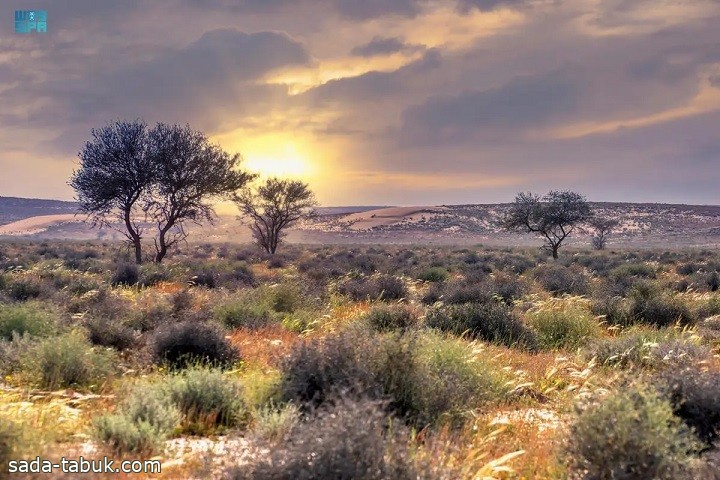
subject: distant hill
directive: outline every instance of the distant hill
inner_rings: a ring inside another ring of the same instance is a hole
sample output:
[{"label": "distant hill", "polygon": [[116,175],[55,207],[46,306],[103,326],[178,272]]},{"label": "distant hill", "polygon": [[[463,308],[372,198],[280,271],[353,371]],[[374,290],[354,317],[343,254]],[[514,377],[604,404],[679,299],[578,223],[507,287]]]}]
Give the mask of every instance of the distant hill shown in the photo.
[{"label": "distant hill", "polygon": [[63,201],[42,199],[34,199],[0,196],[0,225],[6,224],[20,220],[36,216],[67,214],[73,214],[78,212],[78,204],[74,202]]},{"label": "distant hill", "polygon": [[[320,207],[316,218],[302,222],[290,232],[289,241],[309,243],[385,244],[402,243],[470,245],[480,244],[502,246],[533,246],[539,244],[536,236],[505,232],[497,226],[497,218],[508,208],[509,204],[477,204],[473,205],[455,205],[400,207],[351,206],[345,207]],[[621,223],[611,237],[610,246],[639,247],[665,247],[688,246],[714,248],[720,247],[720,206],[707,206],[640,203],[593,203],[592,208],[600,215],[618,219]],[[0,197],[0,237],[19,237],[41,239],[89,239],[122,240],[121,228],[96,229],[83,222],[84,216],[75,216],[79,207],[75,202]],[[215,222],[199,226],[189,225],[192,240],[212,241],[247,242],[251,240],[248,228],[233,215],[224,215]],[[588,247],[590,232],[578,229],[567,242],[572,245]]]}]

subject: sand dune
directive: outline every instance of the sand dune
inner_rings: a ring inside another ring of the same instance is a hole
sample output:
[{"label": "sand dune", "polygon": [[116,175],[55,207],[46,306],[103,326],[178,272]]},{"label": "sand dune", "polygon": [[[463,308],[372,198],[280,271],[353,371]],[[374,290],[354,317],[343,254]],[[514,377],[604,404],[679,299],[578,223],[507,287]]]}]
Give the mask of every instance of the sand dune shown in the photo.
[{"label": "sand dune", "polygon": [[85,217],[73,214],[58,214],[56,215],[44,215],[31,217],[0,226],[0,235],[18,236],[33,235],[44,231],[51,227],[67,223],[83,222]]},{"label": "sand dune", "polygon": [[390,225],[404,221],[413,223],[418,222],[424,218],[427,220],[444,209],[444,207],[419,207],[392,207],[372,210],[343,216],[339,221],[349,225],[350,230],[365,230],[377,227]]}]

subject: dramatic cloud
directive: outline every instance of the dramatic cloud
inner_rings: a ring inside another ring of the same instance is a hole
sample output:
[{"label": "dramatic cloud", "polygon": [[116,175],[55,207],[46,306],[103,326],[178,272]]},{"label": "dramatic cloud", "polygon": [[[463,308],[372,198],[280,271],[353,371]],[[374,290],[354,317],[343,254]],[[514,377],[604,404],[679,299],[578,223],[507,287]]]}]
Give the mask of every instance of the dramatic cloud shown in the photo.
[{"label": "dramatic cloud", "polygon": [[[31,6],[49,10],[48,34],[18,35],[7,22],[0,25],[0,195],[72,198],[72,192],[65,182],[76,163],[76,154],[92,128],[122,118],[187,123],[205,131],[229,150],[242,152],[249,165],[266,174],[295,174],[310,181],[324,204],[402,204],[492,202],[511,199],[517,190],[578,189],[594,200],[630,200],[719,203],[720,153],[717,135],[720,109],[720,4],[715,0],[471,0],[176,0],[104,2],[85,0],[38,0]],[[26,6],[14,0],[0,16]]]},{"label": "dramatic cloud", "polygon": [[370,57],[378,55],[386,55],[396,53],[412,53],[423,49],[422,46],[407,44],[400,38],[396,37],[376,37],[366,44],[360,45],[352,49],[352,54],[361,57]]}]

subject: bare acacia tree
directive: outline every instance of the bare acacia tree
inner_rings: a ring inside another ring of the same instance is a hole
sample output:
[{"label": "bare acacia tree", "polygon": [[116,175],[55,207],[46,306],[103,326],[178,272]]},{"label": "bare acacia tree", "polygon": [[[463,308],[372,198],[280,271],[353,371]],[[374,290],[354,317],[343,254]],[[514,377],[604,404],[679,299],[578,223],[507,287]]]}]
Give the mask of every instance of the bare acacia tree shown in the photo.
[{"label": "bare acacia tree", "polygon": [[592,242],[593,247],[598,250],[603,250],[606,245],[608,237],[619,225],[619,221],[615,219],[604,217],[592,217],[587,222],[593,231]]},{"label": "bare acacia tree", "polygon": [[213,209],[208,202],[212,200],[235,198],[237,192],[256,176],[237,169],[241,159],[240,155],[230,155],[217,145],[211,143],[203,133],[193,130],[188,126],[158,124],[149,134],[150,149],[156,176],[153,186],[152,197],[147,208],[157,227],[157,235],[154,240],[156,252],[154,262],[161,262],[170,248],[187,237],[187,233],[184,227],[187,221],[199,223],[205,220],[212,221]]},{"label": "bare acacia tree", "polygon": [[524,231],[528,233],[534,233],[544,238],[546,249],[551,252],[554,259],[558,259],[558,251],[562,243],[578,225],[588,220],[592,214],[590,207],[584,197],[578,193],[567,191],[552,191],[541,197],[539,195],[528,192],[519,193],[510,207],[500,220],[501,226],[509,231]]},{"label": "bare acacia tree", "polygon": [[271,177],[254,191],[246,189],[236,198],[236,203],[241,211],[250,221],[250,228],[256,241],[267,253],[275,254],[277,248],[285,234],[285,230],[295,224],[300,220],[310,218],[316,214],[314,209],[317,205],[314,195],[307,184],[296,180],[283,180]]},{"label": "bare acacia tree", "polygon": [[142,238],[143,234],[142,221],[145,215],[142,207],[149,187],[154,180],[154,170],[151,157],[148,155],[147,128],[144,122],[137,120],[132,122],[120,121],[101,128],[92,130],[92,139],[86,143],[79,154],[80,168],[74,171],[69,183],[75,190],[81,211],[89,216],[94,226],[114,228],[122,233],[134,249],[136,263],[142,263]]}]

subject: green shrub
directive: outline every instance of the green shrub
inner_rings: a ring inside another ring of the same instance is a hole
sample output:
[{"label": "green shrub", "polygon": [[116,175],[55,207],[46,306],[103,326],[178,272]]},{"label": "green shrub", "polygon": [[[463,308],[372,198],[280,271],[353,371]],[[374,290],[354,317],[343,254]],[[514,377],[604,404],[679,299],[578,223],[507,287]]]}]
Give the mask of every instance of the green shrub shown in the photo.
[{"label": "green shrub", "polygon": [[272,322],[272,317],[269,311],[259,304],[249,299],[243,298],[217,306],[213,312],[214,318],[230,329],[245,328],[253,330],[261,328]]},{"label": "green shrub", "polygon": [[183,429],[187,432],[197,434],[212,432],[219,427],[230,427],[239,425],[246,421],[247,413],[243,402],[240,384],[223,375],[221,371],[212,369],[194,367],[177,374],[171,378],[168,385],[168,389],[171,400],[179,409],[183,416]]},{"label": "green shrub", "polygon": [[403,299],[407,296],[408,292],[407,288],[402,280],[392,275],[383,274],[371,276],[351,277],[339,283],[337,287],[338,292],[351,298],[356,301],[367,300],[398,300]]},{"label": "green shrub", "polygon": [[619,296],[606,296],[594,297],[590,304],[590,309],[593,315],[601,316],[606,323],[611,326],[619,325],[624,326],[628,326],[633,323],[630,314],[626,300]]},{"label": "green shrub", "polygon": [[443,282],[448,278],[449,274],[447,270],[443,268],[439,267],[431,267],[421,272],[418,276],[418,279],[423,281],[430,282]]},{"label": "green shrub", "polygon": [[229,367],[239,360],[239,355],[236,349],[225,336],[225,332],[219,327],[210,323],[188,320],[179,323],[163,325],[157,329],[151,341],[151,347],[154,358],[157,363],[165,364],[173,368],[184,368],[190,365],[201,363],[219,367]]},{"label": "green shrub", "polygon": [[94,317],[89,319],[85,323],[85,327],[88,329],[90,341],[95,345],[110,347],[120,350],[124,350],[134,345],[136,341],[135,332],[132,328],[126,326],[119,322],[108,319],[104,317]]},{"label": "green shrub", "polygon": [[225,473],[226,478],[234,480],[253,479],[269,479],[284,480],[307,479],[409,480],[419,478],[441,478],[423,469],[414,460],[408,445],[409,432],[401,425],[386,417],[382,407],[372,400],[351,400],[345,397],[323,408],[305,424],[293,429],[287,442],[279,446],[270,445],[268,455],[256,455],[250,464],[233,468]]},{"label": "green shrub", "polygon": [[292,404],[286,404],[279,406],[271,405],[266,405],[255,411],[253,417],[254,423],[253,428],[253,432],[256,437],[265,442],[275,445],[286,441],[295,427],[300,423],[301,417],[299,408]]},{"label": "green shrub", "polygon": [[633,386],[619,391],[578,411],[576,420],[571,426],[566,452],[571,469],[584,478],[607,479],[631,478],[644,479],[664,479],[693,478],[695,460],[693,454],[699,450],[699,445],[688,428],[673,414],[670,404],[658,397],[657,393],[648,388]]},{"label": "green shrub", "polygon": [[533,331],[526,327],[511,311],[506,305],[493,301],[486,303],[470,303],[459,305],[452,305],[430,309],[426,315],[426,325],[431,328],[460,335],[467,333],[473,337],[490,342],[511,346],[516,346],[533,350],[537,348],[537,340]]},{"label": "green shrub", "polygon": [[589,281],[582,269],[575,267],[566,267],[561,265],[551,264],[547,264],[536,267],[533,272],[533,276],[538,280],[545,290],[555,295],[569,294],[572,295],[586,295],[589,291]]},{"label": "green shrub", "polygon": [[507,379],[494,368],[474,361],[471,349],[467,344],[456,339],[444,339],[438,335],[421,335],[414,333],[377,335],[354,328],[325,337],[305,342],[295,347],[283,367],[282,396],[284,400],[297,402],[306,408],[322,405],[330,398],[341,393],[387,400],[389,411],[411,424],[421,428],[442,418],[453,420],[464,412],[485,403],[503,400],[507,392]]},{"label": "green shrub", "polygon": [[127,453],[148,454],[162,451],[163,443],[178,425],[181,417],[178,409],[170,400],[169,396],[160,388],[154,385],[139,385],[134,387],[129,395],[122,400],[114,413],[100,416],[93,421],[93,435],[100,441],[119,453]]},{"label": "green shrub", "polygon": [[598,337],[601,333],[599,324],[590,314],[584,306],[574,302],[562,301],[554,301],[527,311],[529,324],[537,333],[537,338],[539,347],[546,350],[567,349],[576,349],[586,344],[592,339]]},{"label": "green shrub", "polygon": [[31,379],[41,387],[49,389],[86,387],[92,389],[97,389],[115,373],[116,355],[111,351],[92,346],[81,331],[75,330],[58,336],[43,339],[29,349],[24,369]]},{"label": "green shrub", "polygon": [[407,330],[417,324],[418,318],[415,312],[411,307],[401,304],[393,304],[389,305],[383,304],[374,305],[368,313],[363,317],[374,330],[379,331]]},{"label": "green shrub", "polygon": [[634,322],[643,323],[659,327],[670,326],[677,323],[685,325],[694,323],[695,319],[687,306],[681,299],[662,292],[655,285],[643,283],[639,283],[632,288],[629,309],[630,316]]},{"label": "green shrub", "polygon": [[14,333],[18,335],[46,336],[51,334],[56,330],[55,320],[52,314],[46,306],[45,307],[38,303],[24,303],[26,304],[4,305],[0,305],[0,338],[7,340],[12,339]]},{"label": "green shrub", "polygon": [[710,349],[700,343],[699,338],[688,332],[669,330],[664,331],[646,328],[632,328],[619,337],[597,340],[590,345],[586,352],[586,356],[590,358],[595,357],[599,364],[622,368],[630,368],[634,367],[647,368],[674,367],[691,364],[709,357]]}]

